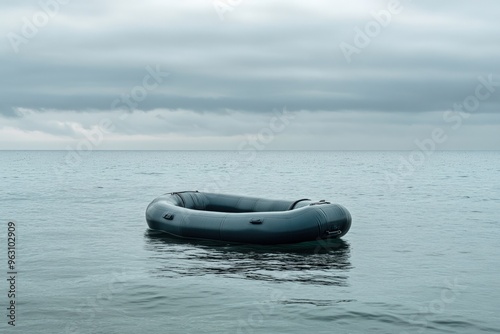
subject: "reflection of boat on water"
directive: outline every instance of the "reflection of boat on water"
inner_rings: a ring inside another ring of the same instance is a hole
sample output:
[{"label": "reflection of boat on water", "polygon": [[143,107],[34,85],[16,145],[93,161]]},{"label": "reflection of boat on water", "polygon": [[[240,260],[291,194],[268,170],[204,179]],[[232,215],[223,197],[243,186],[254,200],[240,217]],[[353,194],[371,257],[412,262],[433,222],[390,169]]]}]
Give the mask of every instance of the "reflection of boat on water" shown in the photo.
[{"label": "reflection of boat on water", "polygon": [[176,277],[191,276],[219,275],[229,277],[279,282],[300,282],[306,284],[343,286],[347,284],[348,273],[351,268],[350,259],[350,245],[341,239],[322,240],[290,245],[252,245],[230,244],[207,240],[193,240],[175,237],[159,231],[147,230],[145,234],[146,249],[154,253],[153,257],[158,260],[158,267],[154,274],[158,276]]}]

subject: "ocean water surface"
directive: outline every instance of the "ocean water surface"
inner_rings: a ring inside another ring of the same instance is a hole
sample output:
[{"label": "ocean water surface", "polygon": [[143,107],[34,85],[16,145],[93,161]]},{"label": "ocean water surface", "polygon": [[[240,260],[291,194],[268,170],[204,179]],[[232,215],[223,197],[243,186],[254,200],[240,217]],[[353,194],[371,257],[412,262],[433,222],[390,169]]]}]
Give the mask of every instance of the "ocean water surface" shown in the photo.
[{"label": "ocean water surface", "polygon": [[[109,151],[81,152],[76,156],[63,151],[0,151],[0,253],[1,262],[0,332],[7,333],[409,333],[500,333],[500,265],[500,152],[436,152],[417,161],[407,152],[266,151],[260,152],[216,151]],[[324,199],[344,205],[352,213],[353,221],[350,232],[340,241],[273,246],[239,245],[174,238],[148,229],[144,216],[148,203],[163,193],[184,190],[202,190],[279,199]],[[9,220],[16,224],[16,327],[8,325],[7,236]]]}]

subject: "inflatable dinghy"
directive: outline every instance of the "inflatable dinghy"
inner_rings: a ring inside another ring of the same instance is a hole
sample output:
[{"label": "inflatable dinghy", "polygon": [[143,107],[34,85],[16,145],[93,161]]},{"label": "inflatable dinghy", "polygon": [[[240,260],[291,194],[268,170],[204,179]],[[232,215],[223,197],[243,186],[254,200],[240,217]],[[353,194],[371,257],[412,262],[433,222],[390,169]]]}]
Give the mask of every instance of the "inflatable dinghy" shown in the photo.
[{"label": "inflatable dinghy", "polygon": [[351,216],[347,209],[340,205],[327,202],[323,200],[315,202],[308,199],[301,199],[293,201],[264,199],[260,198],[193,191],[167,193],[157,198],[148,205],[146,212],[146,218],[149,228],[166,232],[179,237],[217,240],[229,242],[261,244],[280,244],[295,243],[341,237],[347,233],[351,225]]}]

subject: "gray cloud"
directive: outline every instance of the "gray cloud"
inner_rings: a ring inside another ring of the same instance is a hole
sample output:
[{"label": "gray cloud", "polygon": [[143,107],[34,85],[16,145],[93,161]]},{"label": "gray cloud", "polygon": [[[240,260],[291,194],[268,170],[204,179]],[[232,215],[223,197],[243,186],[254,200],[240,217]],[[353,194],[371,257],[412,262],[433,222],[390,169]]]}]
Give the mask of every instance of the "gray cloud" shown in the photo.
[{"label": "gray cloud", "polygon": [[[436,149],[495,149],[500,141],[500,113],[473,114],[457,128],[455,122],[443,120],[443,112],[409,113],[379,112],[351,112],[337,113],[329,111],[294,111],[288,123],[278,122],[274,132],[272,123],[277,111],[269,115],[264,113],[251,113],[242,111],[210,112],[201,113],[190,110],[176,110],[156,109],[148,111],[136,110],[123,119],[121,114],[111,111],[75,111],[18,109],[18,117],[4,118],[2,122],[3,129],[0,133],[0,149],[10,149],[14,143],[18,149],[76,149],[81,142],[91,143],[92,149],[236,149],[253,138],[261,143],[256,146],[268,149],[348,149],[415,149],[415,141],[422,141],[432,137],[432,133],[437,127],[442,128],[448,140],[436,145]],[[107,131],[98,125],[105,119],[111,125],[113,130]]]},{"label": "gray cloud", "polygon": [[[176,4],[145,1],[139,5],[131,1],[106,0],[60,4],[56,15],[24,44],[20,44],[18,53],[14,52],[8,37],[11,32],[22,36],[23,18],[30,20],[41,10],[38,1],[29,1],[22,4],[7,3],[0,5],[2,25],[0,32],[4,37],[0,46],[0,61],[2,65],[0,112],[4,119],[19,118],[17,108],[32,109],[43,115],[49,109],[52,114],[69,110],[73,113],[107,113],[120,94],[129,94],[147,76],[146,66],[158,66],[171,74],[158,87],[148,92],[147,98],[137,103],[136,109],[143,111],[166,110],[187,110],[186,115],[208,112],[224,113],[228,110],[239,111],[238,115],[262,113],[268,115],[272,110],[286,106],[290,109],[314,112],[362,113],[366,116],[358,121],[369,125],[368,114],[377,115],[386,123],[386,112],[406,115],[410,113],[442,112],[474,93],[479,77],[491,74],[500,82],[500,44],[496,42],[500,33],[500,25],[495,14],[500,8],[500,3],[490,0],[477,4],[465,1],[437,3],[430,1],[401,2],[404,9],[400,14],[392,16],[390,24],[382,29],[359,54],[353,54],[351,63],[347,62],[339,46],[343,42],[354,45],[355,27],[362,29],[373,19],[370,13],[388,9],[386,1],[277,1],[243,1],[221,21],[211,2],[192,0]],[[475,113],[499,113],[500,94],[496,93],[483,102]],[[45,128],[48,133],[62,136],[61,129]],[[199,128],[187,126],[193,135],[205,133]],[[15,123],[19,128],[30,129],[29,124]],[[225,137],[223,127],[213,132]],[[404,116],[408,125],[414,117]],[[185,117],[181,122],[191,122],[192,118]],[[165,126],[162,131],[176,131]]]}]

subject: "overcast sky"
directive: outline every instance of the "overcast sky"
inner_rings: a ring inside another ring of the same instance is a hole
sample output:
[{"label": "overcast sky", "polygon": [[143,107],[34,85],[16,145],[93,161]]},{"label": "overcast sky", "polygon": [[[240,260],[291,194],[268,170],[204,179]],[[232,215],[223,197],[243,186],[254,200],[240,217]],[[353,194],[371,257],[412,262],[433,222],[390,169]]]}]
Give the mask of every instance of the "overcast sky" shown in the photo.
[{"label": "overcast sky", "polygon": [[434,140],[437,149],[500,149],[500,1],[397,1],[265,0],[184,0],[180,1],[76,0],[2,1],[0,5],[0,27],[2,38],[0,46],[0,149],[65,149],[91,142],[92,149],[237,149],[245,142],[254,140],[258,149],[418,149],[417,141]]}]

